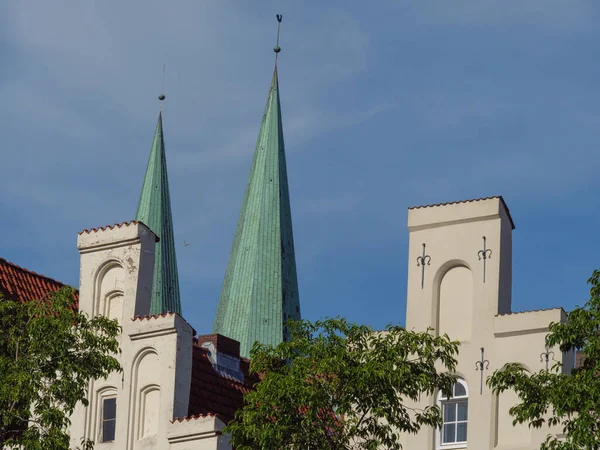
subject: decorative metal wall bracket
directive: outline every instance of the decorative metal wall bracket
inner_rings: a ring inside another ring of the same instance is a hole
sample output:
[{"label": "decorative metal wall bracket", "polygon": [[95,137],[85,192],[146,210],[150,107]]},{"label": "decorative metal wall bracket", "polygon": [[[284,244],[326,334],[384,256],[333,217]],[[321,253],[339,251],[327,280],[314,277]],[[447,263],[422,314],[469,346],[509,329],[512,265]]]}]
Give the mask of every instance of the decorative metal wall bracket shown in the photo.
[{"label": "decorative metal wall bracket", "polygon": [[483,378],[483,371],[489,369],[489,361],[484,359],[484,349],[485,348],[481,347],[481,359],[480,361],[476,361],[476,371],[480,371],[480,395],[482,394]]},{"label": "decorative metal wall bracket", "polygon": [[483,249],[479,251],[478,252],[478,256],[479,260],[483,260],[483,281],[485,284],[486,276],[486,260],[491,258],[492,252],[492,250],[486,248],[486,238],[487,237],[483,236]]},{"label": "decorative metal wall bracket", "polygon": [[421,267],[422,269],[421,286],[422,290],[424,287],[424,283],[425,265],[430,265],[431,259],[430,255],[426,255],[426,245],[424,242],[422,245],[423,249],[423,253],[422,256],[417,257],[417,267]]},{"label": "decorative metal wall bracket", "polygon": [[[549,351],[549,348],[547,344],[545,347],[545,352],[540,354],[540,362],[545,362],[546,369],[547,371],[549,367],[549,363],[550,359],[554,360],[555,353],[551,351]],[[552,355],[552,358],[550,358],[550,355]]]}]

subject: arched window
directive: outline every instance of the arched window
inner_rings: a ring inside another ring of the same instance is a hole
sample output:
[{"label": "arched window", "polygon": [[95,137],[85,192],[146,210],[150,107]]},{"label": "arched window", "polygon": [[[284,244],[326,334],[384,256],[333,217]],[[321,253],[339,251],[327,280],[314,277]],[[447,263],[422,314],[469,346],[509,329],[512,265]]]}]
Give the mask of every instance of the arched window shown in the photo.
[{"label": "arched window", "polygon": [[97,390],[96,397],[96,429],[97,429],[95,442],[114,442],[116,438],[117,400],[117,389],[113,386],[106,386]]},{"label": "arched window", "polygon": [[467,440],[468,416],[468,388],[466,382],[458,378],[452,389],[452,395],[449,399],[440,392],[438,396],[438,403],[441,409],[443,420],[443,424],[438,437],[438,449],[461,448],[465,448]]},{"label": "arched window", "polygon": [[115,440],[116,430],[116,397],[104,398],[101,405],[102,413],[101,438],[100,442],[112,442]]}]

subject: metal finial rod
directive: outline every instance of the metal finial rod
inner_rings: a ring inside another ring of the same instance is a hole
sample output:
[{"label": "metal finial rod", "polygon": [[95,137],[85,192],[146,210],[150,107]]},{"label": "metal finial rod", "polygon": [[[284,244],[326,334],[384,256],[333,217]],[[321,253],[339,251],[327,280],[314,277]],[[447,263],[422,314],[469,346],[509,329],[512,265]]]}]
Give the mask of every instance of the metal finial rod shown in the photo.
[{"label": "metal finial rod", "polygon": [[431,259],[430,255],[426,255],[426,245],[424,242],[422,245],[423,251],[422,256],[417,257],[417,267],[421,267],[421,288],[424,289],[424,281],[425,269],[425,265],[430,265]]},{"label": "metal finial rod", "polygon": [[[545,352],[540,355],[540,361],[543,362],[545,361],[546,369],[547,371],[549,367],[549,363],[550,359],[554,360],[554,352],[550,351],[548,345],[546,345],[545,348]],[[551,357],[552,354],[552,359]]]},{"label": "metal finial rod", "polygon": [[480,347],[481,355],[481,359],[480,361],[476,361],[476,371],[481,371],[480,374],[480,395],[482,395],[483,381],[483,371],[489,369],[489,360],[484,359],[484,347]]},{"label": "metal finial rod", "polygon": [[165,72],[166,64],[163,64],[162,77],[161,92],[158,98],[161,101],[160,106],[161,111],[162,109],[162,102],[166,97],[164,94],[164,88]]},{"label": "metal finial rod", "polygon": [[273,49],[276,55],[276,63],[277,65],[278,53],[282,50],[279,46],[280,29],[280,25],[282,20],[282,15],[278,14],[276,16],[278,22],[277,33],[276,45]]},{"label": "metal finial rod", "polygon": [[483,241],[483,250],[478,251],[478,256],[479,260],[483,260],[483,281],[485,284],[486,278],[486,263],[487,259],[490,259],[492,254],[492,250],[491,250],[486,247],[486,237],[484,236],[482,237]]},{"label": "metal finial rod", "polygon": [[278,14],[276,16],[278,22],[277,37],[276,45],[280,44],[279,43],[280,29],[280,25],[282,21],[282,15]]}]

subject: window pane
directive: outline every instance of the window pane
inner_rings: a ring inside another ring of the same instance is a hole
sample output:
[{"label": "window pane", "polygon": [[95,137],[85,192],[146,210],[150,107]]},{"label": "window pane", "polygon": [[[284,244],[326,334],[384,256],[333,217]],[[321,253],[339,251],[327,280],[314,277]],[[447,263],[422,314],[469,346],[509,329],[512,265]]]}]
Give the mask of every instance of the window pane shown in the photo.
[{"label": "window pane", "polygon": [[466,421],[468,416],[468,402],[464,401],[465,402],[459,402],[457,408],[458,408],[457,415],[457,420],[460,421]]},{"label": "window pane", "polygon": [[457,426],[457,442],[466,442],[467,440],[467,424],[466,422],[464,423],[458,423]]},{"label": "window pane", "polygon": [[116,417],[116,398],[111,398],[107,399],[104,399],[103,404],[103,420],[108,420],[117,418]]},{"label": "window pane", "polygon": [[456,403],[452,402],[444,404],[444,411],[443,418],[444,422],[452,422],[456,421]]},{"label": "window pane", "polygon": [[443,427],[443,436],[442,443],[449,443],[456,442],[455,437],[455,424],[453,423],[451,424],[445,424]]},{"label": "window pane", "polygon": [[107,442],[114,441],[115,439],[115,427],[116,421],[114,420],[110,420],[108,421],[104,421],[103,423],[102,436],[102,442]]},{"label": "window pane", "polygon": [[454,386],[454,396],[466,396],[466,390],[464,386],[460,383],[456,382]]}]

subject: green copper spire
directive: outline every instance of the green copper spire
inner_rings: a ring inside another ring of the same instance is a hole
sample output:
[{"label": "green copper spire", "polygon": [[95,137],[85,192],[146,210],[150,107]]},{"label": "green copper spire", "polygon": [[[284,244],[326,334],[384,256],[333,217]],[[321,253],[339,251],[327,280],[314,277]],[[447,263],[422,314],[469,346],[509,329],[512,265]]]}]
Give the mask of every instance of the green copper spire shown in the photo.
[{"label": "green copper spire", "polygon": [[159,314],[167,312],[175,312],[181,314],[181,308],[179,286],[170,198],[162,123],[162,111],[159,115],[137,211],[136,220],[140,221],[147,225],[160,239],[156,244],[154,270],[150,314]]},{"label": "green copper spire", "polygon": [[300,319],[300,312],[290,204],[278,84],[277,68],[275,68],[258,138],[248,181],[219,302],[213,331],[239,341],[241,355],[247,357],[254,342],[259,341],[264,344],[277,345],[288,337],[285,323],[289,318]]}]

